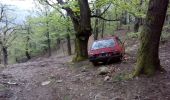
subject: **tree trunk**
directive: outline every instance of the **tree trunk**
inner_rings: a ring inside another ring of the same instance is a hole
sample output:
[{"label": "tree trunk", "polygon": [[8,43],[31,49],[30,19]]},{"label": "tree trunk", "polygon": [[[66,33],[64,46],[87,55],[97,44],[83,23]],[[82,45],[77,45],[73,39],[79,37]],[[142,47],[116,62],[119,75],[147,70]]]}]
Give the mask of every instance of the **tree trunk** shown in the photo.
[{"label": "tree trunk", "polygon": [[[134,31],[135,33],[139,31],[140,24],[141,26],[142,24],[142,18],[136,17],[135,18]],[[143,1],[144,0],[140,0],[140,2],[139,6],[142,7]],[[142,9],[139,9],[139,13],[141,10]]]},{"label": "tree trunk", "polygon": [[162,29],[165,18],[166,13],[169,0],[150,0],[145,24],[144,25],[143,31],[142,31],[140,39],[140,46],[138,52],[137,60],[137,64],[135,68],[135,73],[134,71],[133,76],[138,76],[141,74],[149,75],[153,75],[154,74],[156,70],[160,70],[162,69],[160,65],[159,54],[159,43]]},{"label": "tree trunk", "polygon": [[47,38],[48,48],[48,56],[51,56],[51,41],[49,36],[49,32],[47,32],[47,36],[48,40]]},{"label": "tree trunk", "polygon": [[[94,40],[97,40],[98,39],[99,29],[99,20],[100,19],[96,18],[95,21],[94,34]],[[96,15],[98,16],[100,13],[100,9],[96,9]]]},{"label": "tree trunk", "polygon": [[64,44],[64,40],[61,41],[61,46],[64,57],[65,55]]},{"label": "tree trunk", "polygon": [[7,47],[3,46],[2,48],[3,56],[3,61],[4,65],[7,65],[8,63],[8,54]]},{"label": "tree trunk", "polygon": [[[90,20],[91,14],[89,6],[88,1],[89,0],[78,0],[78,1],[80,8],[80,19],[79,24],[77,23],[72,23],[74,24],[74,28],[76,32],[76,39],[75,43],[76,43],[75,45],[76,55],[73,59],[74,62],[75,60],[75,62],[84,60],[88,58],[88,40],[91,34],[91,18]],[[75,22],[74,20],[73,22]]]},{"label": "tree trunk", "polygon": [[73,61],[81,61],[88,58],[88,52],[87,48],[88,50],[88,44],[87,46],[89,37],[85,37],[84,39],[84,36],[82,40],[82,37],[76,37],[75,46],[76,58],[73,59]]},{"label": "tree trunk", "polygon": [[28,60],[32,58],[31,57],[27,49],[25,53],[25,54]]},{"label": "tree trunk", "polygon": [[30,52],[29,54],[30,42],[29,44],[30,40],[30,36],[29,38],[30,32],[30,27],[28,27],[27,32],[28,36],[26,38],[26,42],[25,55],[29,61],[30,58],[31,60]]},{"label": "tree trunk", "polygon": [[97,40],[98,38],[99,29],[98,27],[99,23],[98,25],[99,22],[99,19],[97,18],[96,17],[95,22],[94,35],[94,40]]},{"label": "tree trunk", "polygon": [[105,21],[103,19],[102,24],[102,31],[101,29],[102,33],[101,34],[101,38],[105,37],[104,36],[105,26]]},{"label": "tree trunk", "polygon": [[134,31],[135,33],[139,31],[140,22],[140,18],[135,17],[137,18],[135,18]]},{"label": "tree trunk", "polygon": [[68,50],[68,55],[71,55],[71,48],[70,35],[68,33],[66,37],[67,41],[67,50],[68,48],[67,52]]},{"label": "tree trunk", "polygon": [[56,41],[56,49],[59,50],[60,48],[60,41],[61,43],[59,36]]},{"label": "tree trunk", "polygon": [[46,10],[45,14],[47,18],[46,21],[46,34],[47,40],[48,52],[48,56],[51,56],[51,43],[50,36],[49,23],[48,14],[49,10],[50,9],[46,8],[47,12]]}]

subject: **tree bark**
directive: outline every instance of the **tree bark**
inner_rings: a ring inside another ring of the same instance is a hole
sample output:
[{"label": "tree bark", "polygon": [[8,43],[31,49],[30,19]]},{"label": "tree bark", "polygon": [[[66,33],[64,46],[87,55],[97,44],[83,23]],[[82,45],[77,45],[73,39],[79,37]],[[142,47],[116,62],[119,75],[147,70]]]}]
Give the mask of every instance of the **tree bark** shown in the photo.
[{"label": "tree bark", "polygon": [[51,41],[50,36],[49,23],[48,14],[49,10],[46,6],[46,9],[45,14],[47,18],[46,21],[46,34],[47,40],[48,52],[48,56],[51,56]]},{"label": "tree bark", "polygon": [[75,48],[76,56],[77,57],[72,60],[74,61],[81,61],[85,59],[87,59],[88,55],[87,49],[88,49],[87,43],[89,38],[90,37],[84,37],[86,38],[82,37],[85,39],[79,38],[81,37],[76,37],[76,39],[75,44],[76,42],[75,46],[76,50]]},{"label": "tree bark", "polygon": [[[97,17],[95,20],[94,35],[94,40],[97,40],[98,39],[99,29],[99,19]],[[100,9],[96,9],[96,15],[99,16],[100,14]]]},{"label": "tree bark", "polygon": [[102,31],[101,29],[102,33],[101,34],[101,38],[105,37],[104,36],[105,26],[105,21],[103,19],[102,24]]},{"label": "tree bark", "polygon": [[59,50],[60,49],[60,45],[61,41],[59,36],[56,40],[56,49]]},{"label": "tree bark", "polygon": [[7,47],[3,46],[2,48],[3,56],[3,61],[4,65],[7,65],[8,63],[8,54]]},{"label": "tree bark", "polygon": [[76,39],[75,43],[76,43],[75,45],[76,55],[73,59],[74,62],[75,60],[75,62],[84,60],[88,58],[88,51],[87,53],[88,49],[87,51],[88,47],[88,40],[91,34],[91,18],[90,20],[91,14],[89,6],[88,1],[89,0],[78,0],[78,1],[80,8],[80,21],[78,23],[80,24],[74,23],[76,34]]},{"label": "tree bark", "polygon": [[137,18],[135,18],[134,31],[135,33],[139,31],[140,22],[140,18],[135,17]]},{"label": "tree bark", "polygon": [[26,49],[25,53],[25,57],[26,56],[28,60],[31,59],[30,52],[29,54],[30,42],[29,44],[30,40],[30,36],[29,38],[30,32],[30,27],[28,27],[27,32],[28,36],[26,38],[26,46],[25,51]]},{"label": "tree bark", "polygon": [[[142,18],[136,17],[135,18],[134,31],[135,33],[139,31],[139,28],[142,23]],[[140,2],[139,6],[141,7],[143,3],[143,0],[140,0]],[[139,13],[141,10],[140,8]]]},{"label": "tree bark", "polygon": [[67,43],[67,47],[68,51],[67,49],[68,55],[71,55],[71,48],[70,35],[68,33],[66,36]]},{"label": "tree bark", "polygon": [[169,0],[150,0],[149,5],[149,7],[147,13],[146,22],[145,22],[143,30],[140,37],[140,46],[138,50],[137,63],[137,64],[135,67],[135,72],[134,70],[133,76],[139,76],[140,74],[144,74],[150,76],[148,75],[152,75],[156,72],[154,71],[160,70],[162,69],[160,64],[159,55],[159,44],[161,33],[165,18],[166,13]]}]

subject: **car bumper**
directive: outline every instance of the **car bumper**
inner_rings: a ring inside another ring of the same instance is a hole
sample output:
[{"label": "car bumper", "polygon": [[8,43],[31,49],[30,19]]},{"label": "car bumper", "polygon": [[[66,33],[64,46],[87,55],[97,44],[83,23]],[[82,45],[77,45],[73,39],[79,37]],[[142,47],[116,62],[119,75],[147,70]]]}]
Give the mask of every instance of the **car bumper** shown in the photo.
[{"label": "car bumper", "polygon": [[100,62],[108,61],[120,58],[123,56],[120,54],[118,55],[107,56],[93,57],[89,57],[89,61],[94,62],[99,62],[102,61]]}]

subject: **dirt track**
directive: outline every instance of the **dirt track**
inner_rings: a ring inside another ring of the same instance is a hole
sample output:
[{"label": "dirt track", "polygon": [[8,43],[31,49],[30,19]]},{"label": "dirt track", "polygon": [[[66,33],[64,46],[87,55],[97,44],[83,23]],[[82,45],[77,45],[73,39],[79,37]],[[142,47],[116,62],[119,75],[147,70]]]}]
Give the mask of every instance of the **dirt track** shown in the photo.
[{"label": "dirt track", "polygon": [[[161,45],[160,54],[162,64],[167,71],[166,73],[157,73],[155,76],[148,78],[144,76],[137,78],[129,80],[121,80],[122,73],[126,73],[132,71],[133,66],[135,62],[135,54],[134,49],[130,50],[127,56],[127,60],[120,63],[116,63],[112,65],[108,65],[109,68],[113,68],[115,72],[112,72],[110,76],[112,76],[109,81],[104,81],[105,76],[97,75],[97,67],[93,67],[88,61],[80,62],[82,63],[74,64],[70,63],[71,57],[65,57],[53,56],[49,58],[40,58],[26,63],[10,65],[1,72],[0,77],[0,100],[170,100],[170,41],[164,45]],[[136,47],[134,44],[132,47]]]}]

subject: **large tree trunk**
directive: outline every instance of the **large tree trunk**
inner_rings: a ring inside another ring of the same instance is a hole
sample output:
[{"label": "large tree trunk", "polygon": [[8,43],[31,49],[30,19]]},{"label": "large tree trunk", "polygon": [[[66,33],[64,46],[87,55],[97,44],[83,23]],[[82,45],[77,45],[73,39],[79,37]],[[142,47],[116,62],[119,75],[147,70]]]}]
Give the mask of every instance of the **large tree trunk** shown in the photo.
[{"label": "large tree trunk", "polygon": [[3,61],[4,65],[7,65],[8,63],[8,54],[7,47],[3,46],[2,48],[3,56]]},{"label": "large tree trunk", "polygon": [[90,20],[91,14],[88,2],[88,0],[78,0],[78,1],[80,8],[80,18],[79,25],[76,23],[74,23],[76,34],[76,39],[75,43],[76,43],[75,49],[76,51],[76,55],[73,59],[73,61],[80,61],[84,60],[88,58],[88,41],[89,37],[91,34],[91,18]]},{"label": "large tree trunk", "polygon": [[153,75],[156,70],[160,70],[162,69],[160,65],[159,54],[159,43],[162,29],[165,18],[166,13],[169,0],[150,0],[145,24],[144,25],[143,31],[142,31],[140,39],[140,46],[138,52],[137,60],[137,64],[135,68],[134,76],[139,76],[140,74]]},{"label": "large tree trunk", "polygon": [[85,59],[87,59],[88,55],[88,51],[87,48],[88,50],[88,45],[87,45],[89,37],[88,36],[83,39],[80,37],[76,37],[75,46],[76,50],[75,48],[76,56],[73,60],[74,61],[81,61]]}]

